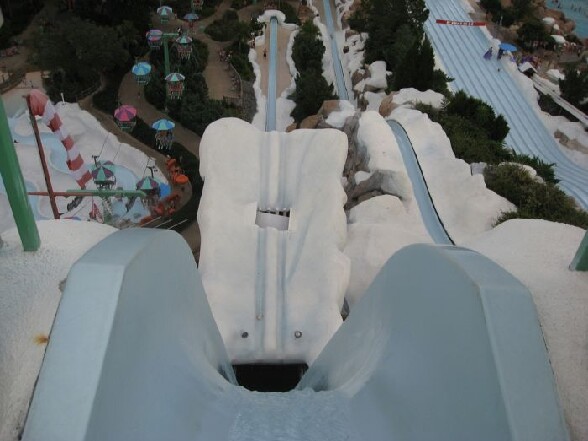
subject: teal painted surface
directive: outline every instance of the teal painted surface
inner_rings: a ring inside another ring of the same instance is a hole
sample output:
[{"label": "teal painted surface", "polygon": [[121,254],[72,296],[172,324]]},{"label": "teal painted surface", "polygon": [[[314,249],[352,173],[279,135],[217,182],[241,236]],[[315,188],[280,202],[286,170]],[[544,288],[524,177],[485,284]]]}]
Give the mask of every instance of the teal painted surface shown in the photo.
[{"label": "teal painted surface", "polygon": [[588,271],[588,231],[587,231],[581,243],[571,264],[571,269],[578,271]]},{"label": "teal painted surface", "polygon": [[0,174],[2,177],[19,235],[25,251],[35,251],[39,249],[41,243],[37,227],[36,226],[33,213],[29,203],[26,187],[10,132],[4,107],[2,100],[0,98]]}]

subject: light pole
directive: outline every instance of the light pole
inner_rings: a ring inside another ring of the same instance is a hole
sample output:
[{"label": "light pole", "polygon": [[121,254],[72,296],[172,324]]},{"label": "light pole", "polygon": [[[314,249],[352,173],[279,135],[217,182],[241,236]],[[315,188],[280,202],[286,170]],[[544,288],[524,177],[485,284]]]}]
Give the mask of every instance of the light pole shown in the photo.
[{"label": "light pole", "polygon": [[[30,205],[22,172],[18,160],[9,128],[4,106],[2,100],[0,100],[0,158],[0,171],[14,218],[23,247],[25,251],[35,251],[39,249],[40,245],[40,239],[38,231]],[[3,17],[1,7],[0,10],[0,28],[3,23]]]}]

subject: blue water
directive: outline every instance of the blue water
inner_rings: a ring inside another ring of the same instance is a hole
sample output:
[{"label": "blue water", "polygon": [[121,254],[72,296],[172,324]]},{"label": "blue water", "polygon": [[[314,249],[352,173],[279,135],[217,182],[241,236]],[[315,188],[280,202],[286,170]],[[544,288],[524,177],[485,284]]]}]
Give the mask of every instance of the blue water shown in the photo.
[{"label": "blue water", "polygon": [[575,20],[574,21],[576,25],[574,32],[579,38],[588,38],[588,2],[585,0],[560,0],[561,9],[553,0],[548,0],[546,3],[547,7],[562,11],[567,19]]}]

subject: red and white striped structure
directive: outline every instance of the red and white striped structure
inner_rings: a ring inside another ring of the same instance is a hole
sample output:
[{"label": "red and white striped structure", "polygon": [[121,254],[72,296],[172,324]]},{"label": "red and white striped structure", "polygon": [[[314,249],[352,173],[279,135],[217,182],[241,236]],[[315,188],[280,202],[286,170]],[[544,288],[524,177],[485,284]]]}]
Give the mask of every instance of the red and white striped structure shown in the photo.
[{"label": "red and white striped structure", "polygon": [[80,153],[73,140],[64,127],[55,107],[48,97],[38,90],[34,89],[29,93],[31,110],[34,115],[42,117],[42,122],[50,128],[59,138],[65,147],[67,154],[67,165],[80,188],[84,189],[87,182],[92,179],[92,175],[86,166]]}]

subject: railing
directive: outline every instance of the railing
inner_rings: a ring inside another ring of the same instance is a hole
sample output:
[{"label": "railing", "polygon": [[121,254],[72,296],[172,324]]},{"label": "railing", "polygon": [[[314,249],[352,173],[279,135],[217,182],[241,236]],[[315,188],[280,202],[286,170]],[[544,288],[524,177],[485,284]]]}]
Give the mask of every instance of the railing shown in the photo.
[{"label": "railing", "polygon": [[234,80],[234,85],[236,89],[238,97],[223,96],[223,100],[226,104],[241,108],[243,104],[243,97],[242,80],[240,75],[234,67],[230,62],[227,62],[231,76]]},{"label": "railing", "polygon": [[96,84],[93,85],[86,89],[85,89],[74,96],[74,101],[76,102],[81,100],[91,95],[99,90],[101,86],[102,85],[101,80],[98,80]]},{"label": "railing", "polygon": [[20,69],[15,71],[10,72],[4,72],[1,79],[2,81],[0,84],[0,93],[4,93],[20,84],[25,77],[26,74],[24,70]]}]

